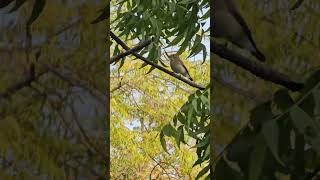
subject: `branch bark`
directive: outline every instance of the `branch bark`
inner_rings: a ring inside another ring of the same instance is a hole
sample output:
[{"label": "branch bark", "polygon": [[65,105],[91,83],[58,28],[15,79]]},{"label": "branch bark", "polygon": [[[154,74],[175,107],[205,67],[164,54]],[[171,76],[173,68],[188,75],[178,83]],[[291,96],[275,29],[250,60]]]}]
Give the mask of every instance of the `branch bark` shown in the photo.
[{"label": "branch bark", "polygon": [[[187,79],[182,77],[175,73],[170,71],[163,67],[151,61],[139,54],[135,52],[132,52],[132,54],[146,63],[154,67],[155,68],[159,69],[159,70],[164,72],[184,82],[193,87],[197,88],[201,90],[203,90],[206,88],[193,82]],[[110,30],[110,35],[112,39],[113,39],[121,46],[126,50],[127,50],[131,49],[118,37],[111,31]],[[111,62],[110,63],[111,65]]]},{"label": "branch bark", "polygon": [[115,63],[117,63],[119,59],[123,58],[124,57],[133,53],[134,52],[138,51],[142,49],[150,44],[152,40],[150,39],[138,44],[138,45],[132,48],[127,50],[127,51],[121,53],[115,56],[110,59],[110,64]]},{"label": "branch bark", "polygon": [[211,48],[211,52],[219,56],[224,59],[229,61],[237,65],[250,72],[256,76],[268,81],[281,85],[293,91],[297,91],[303,88],[303,84],[301,83],[295,82],[288,77],[288,76],[273,69],[262,64],[252,60],[237,53],[225,47],[225,46],[215,42],[214,40],[211,40],[210,44]]}]

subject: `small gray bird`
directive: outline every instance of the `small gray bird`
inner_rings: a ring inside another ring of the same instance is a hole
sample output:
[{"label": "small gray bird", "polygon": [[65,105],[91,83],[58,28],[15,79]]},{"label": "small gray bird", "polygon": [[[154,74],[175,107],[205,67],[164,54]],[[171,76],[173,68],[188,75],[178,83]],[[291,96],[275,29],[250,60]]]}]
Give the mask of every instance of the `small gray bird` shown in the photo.
[{"label": "small gray bird", "polygon": [[170,66],[172,70],[176,73],[180,74],[186,77],[192,81],[193,81],[193,80],[190,75],[187,69],[183,63],[182,61],[177,54],[171,54],[173,55],[168,55],[168,56],[170,60]]},{"label": "small gray bird", "polygon": [[259,61],[265,61],[265,56],[260,52],[255,43],[252,37],[251,32],[242,16],[241,16],[234,3],[233,0],[215,0],[211,3],[213,3],[212,17],[213,17],[212,25],[213,29],[213,36],[219,38],[224,38],[229,41],[241,48],[250,51],[252,55],[256,57]]}]

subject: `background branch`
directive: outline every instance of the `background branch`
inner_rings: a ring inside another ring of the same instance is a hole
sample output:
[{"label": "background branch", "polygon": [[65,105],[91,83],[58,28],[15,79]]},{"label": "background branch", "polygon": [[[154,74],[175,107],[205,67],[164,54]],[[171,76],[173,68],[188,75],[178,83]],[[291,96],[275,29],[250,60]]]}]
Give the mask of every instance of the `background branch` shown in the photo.
[{"label": "background branch", "polygon": [[256,76],[268,81],[281,85],[293,91],[295,91],[299,90],[303,88],[303,84],[301,83],[295,82],[288,77],[288,76],[273,69],[262,64],[252,60],[237,53],[227,48],[223,45],[217,43],[213,40],[211,40],[210,44],[211,48],[211,52],[219,56],[224,59],[229,61],[237,65],[250,72]]}]

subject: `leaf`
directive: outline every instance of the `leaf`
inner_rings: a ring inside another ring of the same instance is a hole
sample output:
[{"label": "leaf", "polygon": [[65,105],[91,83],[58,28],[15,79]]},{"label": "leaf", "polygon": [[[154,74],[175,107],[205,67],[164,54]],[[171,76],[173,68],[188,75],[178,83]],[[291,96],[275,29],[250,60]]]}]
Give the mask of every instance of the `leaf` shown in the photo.
[{"label": "leaf", "polygon": [[11,9],[10,9],[9,13],[11,13],[19,9],[27,0],[16,0],[15,3],[14,7]]},{"label": "leaf", "polygon": [[177,36],[173,41],[170,41],[172,42],[168,45],[170,46],[173,46],[178,44],[183,38],[185,36],[182,35]]},{"label": "leaf", "polygon": [[197,98],[194,98],[192,101],[192,105],[196,113],[198,112],[198,108],[197,107],[198,103]]},{"label": "leaf", "polygon": [[279,128],[276,120],[274,119],[272,120],[267,121],[269,122],[264,123],[262,129],[262,133],[266,142],[266,143],[271,151],[276,160],[282,165],[284,165],[284,164],[280,158],[278,154],[279,136]]},{"label": "leaf", "polygon": [[113,54],[113,56],[115,56],[120,52],[119,45],[117,44],[114,49]]},{"label": "leaf", "polygon": [[312,148],[313,148],[319,152],[320,152],[320,136],[319,131],[320,133],[320,127],[319,122],[314,120],[304,111],[299,107],[298,106],[294,106],[290,112],[290,116],[292,120],[294,125],[298,131],[300,133],[305,135],[307,141],[311,144]]},{"label": "leaf", "polygon": [[305,131],[307,126],[310,126],[312,121],[311,117],[306,113],[299,107],[298,106],[294,106],[291,110],[290,112],[290,116],[292,120],[294,125],[299,132],[299,133],[304,134]]},{"label": "leaf", "polygon": [[293,100],[292,99],[289,95],[288,90],[284,89],[282,89],[278,91],[274,94],[273,101],[279,109],[283,112],[284,112],[294,104]]},{"label": "leaf", "polygon": [[164,135],[163,131],[160,132],[160,137],[159,135],[162,148],[166,151],[165,152],[169,153],[168,152],[167,147]]},{"label": "leaf", "polygon": [[196,36],[195,40],[193,44],[193,47],[189,55],[188,54],[188,58],[191,57],[192,57],[201,51],[200,45],[201,43],[201,39],[202,39],[200,35],[196,34]]},{"label": "leaf", "polygon": [[202,45],[203,55],[203,60],[202,64],[205,62],[206,58],[207,52],[206,48],[204,44],[200,44]]},{"label": "leaf", "polygon": [[320,91],[318,90],[317,90],[313,92],[313,96],[315,104],[314,107],[314,115],[317,119],[318,118],[320,117]]},{"label": "leaf", "polygon": [[146,74],[146,75],[150,73],[155,69],[157,69],[153,66],[151,66],[147,73]]},{"label": "leaf", "polygon": [[175,136],[177,132],[174,127],[173,128],[171,124],[166,124],[162,129],[163,134],[169,137],[171,137]]},{"label": "leaf", "polygon": [[195,147],[199,148],[202,147],[207,146],[209,144],[209,140],[210,140],[209,136],[206,136],[205,139],[204,139],[200,142],[198,144],[197,143]]},{"label": "leaf", "polygon": [[206,149],[204,155],[202,159],[202,161],[204,161],[208,159],[209,159],[210,153],[210,144],[209,144]]},{"label": "leaf", "polygon": [[119,70],[123,67],[126,57],[125,57],[121,59],[119,68],[117,69]]},{"label": "leaf", "polygon": [[160,59],[159,61],[162,66],[167,67],[169,66],[167,65],[163,62],[164,61]]},{"label": "leaf", "polygon": [[46,0],[35,0],[35,1],[32,11],[31,15],[28,20],[27,23],[27,27],[31,25],[39,16],[43,10],[46,3]]},{"label": "leaf", "polygon": [[140,67],[139,69],[141,69],[149,64],[145,62],[143,62],[143,63]]},{"label": "leaf", "polygon": [[251,109],[250,118],[250,123],[253,127],[258,128],[263,123],[266,121],[270,120],[274,117],[273,116],[271,109],[271,102],[268,102],[264,103],[255,107],[252,111]]},{"label": "leaf", "polygon": [[184,141],[184,135],[183,126],[182,124],[179,128],[178,126],[177,132],[175,137],[176,143],[177,144],[179,149],[180,149],[180,143]]},{"label": "leaf", "polygon": [[91,24],[95,24],[109,18],[110,16],[110,3],[108,2],[106,6],[102,11],[102,14],[92,21]]},{"label": "leaf", "polygon": [[188,127],[190,127],[190,125],[192,122],[193,118],[196,118],[192,115],[195,114],[193,112],[194,110],[192,106],[189,106],[187,116]]},{"label": "leaf", "polygon": [[253,149],[252,153],[250,154],[249,167],[249,180],[257,180],[261,179],[260,176],[263,168],[266,152],[266,146],[262,136],[260,135],[259,135]]},{"label": "leaf", "polygon": [[309,77],[304,85],[304,87],[301,91],[301,93],[305,94],[306,93],[313,89],[319,82],[320,84],[320,70],[318,70],[315,72]]},{"label": "leaf", "polygon": [[206,167],[201,170],[198,174],[195,179],[197,180],[198,179],[204,175],[208,172],[209,172],[210,168],[210,165],[207,165]]},{"label": "leaf", "polygon": [[313,95],[309,94],[308,94],[306,98],[305,96],[303,100],[299,105],[299,107],[304,111],[310,116],[313,116],[314,115],[314,111],[315,105],[316,103]]},{"label": "leaf", "polygon": [[212,173],[214,178],[217,180],[243,180],[243,178],[242,174],[231,167],[230,167],[224,159],[223,156],[218,162],[215,168],[213,173]]}]

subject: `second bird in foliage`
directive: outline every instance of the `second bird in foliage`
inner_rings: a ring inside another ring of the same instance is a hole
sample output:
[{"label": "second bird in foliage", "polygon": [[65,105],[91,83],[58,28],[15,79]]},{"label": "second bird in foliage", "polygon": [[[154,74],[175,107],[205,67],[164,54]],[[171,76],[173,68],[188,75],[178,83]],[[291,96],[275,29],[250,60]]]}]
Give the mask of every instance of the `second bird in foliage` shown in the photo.
[{"label": "second bird in foliage", "polygon": [[180,74],[189,79],[192,81],[193,81],[193,80],[190,75],[187,69],[182,61],[177,54],[173,54],[168,56],[170,60],[170,66],[172,70],[176,73]]},{"label": "second bird in foliage", "polygon": [[212,17],[213,17],[212,25],[213,29],[213,36],[219,38],[221,37],[224,38],[243,49],[250,51],[252,55],[254,55],[257,59],[261,61],[265,61],[265,57],[257,47],[252,37],[251,32],[244,19],[240,14],[235,5],[233,0],[214,0],[213,3]]}]

